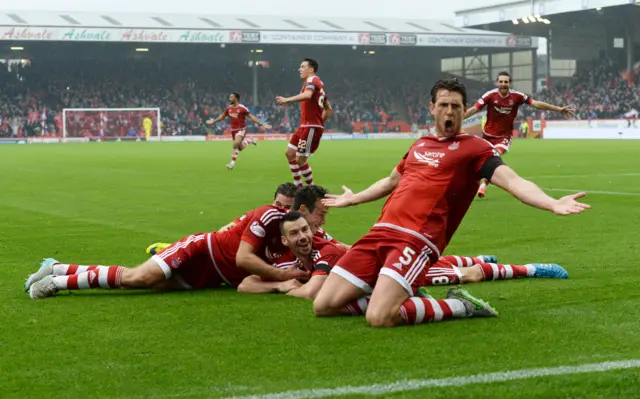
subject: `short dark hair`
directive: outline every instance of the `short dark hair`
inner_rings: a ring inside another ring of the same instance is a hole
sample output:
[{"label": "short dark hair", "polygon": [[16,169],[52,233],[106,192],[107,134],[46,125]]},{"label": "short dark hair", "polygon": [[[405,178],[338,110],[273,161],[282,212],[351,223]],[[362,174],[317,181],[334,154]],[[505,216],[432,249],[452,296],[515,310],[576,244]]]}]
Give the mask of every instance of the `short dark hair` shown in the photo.
[{"label": "short dark hair", "polygon": [[294,211],[298,211],[303,204],[309,209],[309,213],[314,211],[317,200],[324,198],[328,191],[324,188],[318,185],[311,184],[299,189],[298,190],[295,195],[294,202],[292,209]]},{"label": "short dark hair", "polygon": [[274,199],[276,198],[278,194],[281,194],[287,197],[294,198],[298,189],[296,185],[290,182],[280,184],[277,188],[274,194]]},{"label": "short dark hair", "polygon": [[317,73],[319,66],[319,65],[317,61],[313,59],[309,58],[305,58],[304,60],[303,58],[303,62],[307,62],[309,66],[313,68],[315,73],[316,71]]},{"label": "short dark hair", "polygon": [[299,220],[301,218],[305,219],[304,218],[304,216],[299,212],[295,211],[291,211],[284,215],[281,220],[279,225],[281,234],[285,236],[284,225],[287,222],[291,222]]},{"label": "short dark hair", "polygon": [[463,98],[463,104],[467,105],[467,94],[465,85],[453,77],[452,79],[442,79],[437,81],[431,90],[431,102],[435,104],[437,100],[437,95],[440,90],[446,90],[452,92],[456,92],[461,94]]},{"label": "short dark hair", "polygon": [[511,82],[511,78],[510,74],[506,71],[502,71],[500,72],[499,72],[496,78],[496,82],[498,80],[500,76],[507,76],[509,78],[509,82]]},{"label": "short dark hair", "polygon": [[232,92],[234,93],[230,93],[235,96],[238,101],[240,101],[240,94],[235,92]]}]

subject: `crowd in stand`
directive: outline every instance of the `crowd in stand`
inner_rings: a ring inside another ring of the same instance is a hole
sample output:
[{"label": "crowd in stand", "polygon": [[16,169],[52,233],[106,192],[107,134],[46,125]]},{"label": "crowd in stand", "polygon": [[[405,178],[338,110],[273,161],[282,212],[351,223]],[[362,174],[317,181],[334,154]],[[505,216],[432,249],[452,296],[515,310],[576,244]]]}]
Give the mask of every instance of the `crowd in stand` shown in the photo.
[{"label": "crowd in stand", "polygon": [[[273,126],[273,132],[292,132],[297,125],[300,115],[298,106],[278,106],[275,102],[276,95],[294,96],[301,87],[295,71],[261,69],[258,87],[259,99],[253,104],[251,70],[230,72],[228,68],[201,68],[185,65],[151,65],[144,63],[99,63],[84,62],[48,65],[33,65],[29,62],[16,62],[0,65],[0,136],[31,136],[43,134],[62,135],[62,109],[67,108],[138,108],[157,107],[161,108],[163,135],[222,134],[229,126],[224,122],[212,127],[204,122],[223,113],[230,92],[241,92],[241,100],[260,120],[267,121]],[[320,74],[327,84],[326,90],[334,109],[334,116],[329,121],[327,129],[351,132],[355,125],[363,121],[381,125],[399,119],[415,126],[428,125],[429,115],[428,111],[429,93],[425,90],[416,90],[417,81],[409,77],[385,74],[381,77],[372,72],[353,70],[335,76]],[[591,68],[578,72],[571,82],[535,93],[536,99],[558,105],[573,105],[577,110],[576,116],[581,119],[596,118],[617,118],[633,109],[640,110],[640,92],[637,81],[629,83],[621,77],[619,68],[607,59],[600,59]],[[470,83],[469,102],[474,102],[489,86]],[[79,136],[85,132],[96,135],[99,128],[94,120],[81,127],[72,133]],[[544,115],[524,106],[522,117],[533,116],[548,119],[562,117],[552,113]],[[119,125],[126,133],[131,128]],[[251,125],[250,131],[259,131]],[[124,118],[115,116],[112,121]]]}]

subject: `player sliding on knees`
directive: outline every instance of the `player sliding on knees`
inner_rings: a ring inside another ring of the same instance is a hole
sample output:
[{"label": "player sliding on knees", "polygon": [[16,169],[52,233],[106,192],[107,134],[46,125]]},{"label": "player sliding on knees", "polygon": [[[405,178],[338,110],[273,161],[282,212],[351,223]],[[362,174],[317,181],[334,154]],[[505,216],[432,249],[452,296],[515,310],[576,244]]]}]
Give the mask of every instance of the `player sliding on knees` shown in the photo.
[{"label": "player sliding on knees", "polygon": [[474,297],[464,290],[450,290],[446,299],[439,300],[414,296],[417,289],[425,284],[425,269],[438,260],[466,213],[478,189],[480,179],[484,178],[508,192],[525,204],[560,215],[578,214],[588,209],[588,205],[577,202],[586,193],[580,193],[557,199],[550,197],[534,184],[522,178],[504,163],[491,143],[460,131],[467,100],[465,87],[455,79],[439,80],[431,90],[430,110],[435,119],[436,133],[417,140],[389,176],[375,183],[367,189],[356,194],[347,188],[341,196],[328,195],[325,204],[331,207],[347,207],[369,202],[388,196],[380,217],[371,230],[351,247],[332,270],[314,301],[313,308],[316,315],[323,317],[365,313],[368,325],[379,327],[432,322],[452,318],[466,318],[474,316],[497,317],[497,312],[487,303]]},{"label": "player sliding on knees", "polygon": [[332,109],[324,90],[324,84],[317,75],[318,67],[318,62],[312,59],[306,58],[302,62],[299,68],[300,77],[304,82],[300,94],[292,97],[276,96],[276,104],[283,105],[293,102],[301,102],[301,120],[300,125],[292,136],[285,153],[295,184],[299,187],[303,186],[303,179],[308,185],[313,183],[312,167],[308,164],[308,158],[318,149],[326,121],[331,115]]},{"label": "player sliding on knees", "polygon": [[[506,154],[509,150],[512,142],[512,134],[514,121],[518,113],[519,107],[523,104],[527,104],[537,109],[557,112],[562,114],[567,118],[574,116],[574,110],[568,106],[560,107],[534,100],[527,95],[517,91],[511,90],[511,76],[506,72],[500,72],[497,77],[497,84],[498,88],[487,92],[470,108],[465,112],[464,119],[468,118],[477,113],[486,106],[487,108],[487,121],[483,130],[483,138],[495,146],[500,155]],[[478,192],[480,198],[484,197],[488,183],[487,179],[483,179]]]},{"label": "player sliding on knees", "polygon": [[257,145],[256,138],[245,138],[246,132],[246,118],[248,118],[255,124],[267,129],[272,129],[268,123],[264,123],[258,120],[254,115],[250,113],[247,107],[239,103],[241,96],[237,93],[233,93],[229,95],[229,105],[221,115],[214,119],[207,120],[206,124],[214,125],[229,116],[231,127],[231,133],[233,141],[233,150],[231,162],[225,166],[230,170],[233,169],[240,152],[246,148],[249,144]]}]

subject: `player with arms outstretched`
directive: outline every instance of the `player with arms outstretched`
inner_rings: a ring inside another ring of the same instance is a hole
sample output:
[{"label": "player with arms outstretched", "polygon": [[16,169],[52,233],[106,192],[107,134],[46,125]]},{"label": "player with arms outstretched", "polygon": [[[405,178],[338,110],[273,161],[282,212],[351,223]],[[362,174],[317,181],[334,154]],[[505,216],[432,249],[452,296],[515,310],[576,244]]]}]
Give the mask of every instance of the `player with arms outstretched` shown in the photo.
[{"label": "player with arms outstretched", "polygon": [[[465,318],[475,316],[497,316],[497,312],[486,303],[463,290],[450,290],[446,300],[414,297],[417,288],[424,285],[424,270],[439,259],[465,215],[477,191],[481,178],[486,178],[528,205],[560,215],[578,214],[590,207],[575,200],[586,194],[580,193],[556,199],[550,197],[534,184],[522,178],[504,164],[499,154],[491,144],[481,138],[461,132],[463,116],[466,110],[466,88],[455,79],[439,80],[431,90],[430,112],[435,116],[436,133],[417,140],[389,176],[375,183],[367,189],[356,194],[347,188],[341,196],[328,195],[325,201],[326,206],[345,207],[373,201],[389,195],[378,221],[368,233],[354,244],[333,269],[314,301],[314,312],[319,316],[349,315],[357,308],[371,326],[394,326],[439,321],[451,318]],[[367,304],[368,293],[371,297]]]},{"label": "player with arms outstretched", "polygon": [[230,163],[225,166],[230,170],[233,169],[240,151],[244,150],[249,144],[257,145],[256,138],[245,139],[246,131],[246,119],[248,118],[255,124],[267,129],[272,127],[268,124],[260,121],[243,105],[239,103],[241,96],[237,93],[232,93],[229,97],[229,105],[221,115],[214,119],[210,119],[205,123],[213,125],[228,117],[231,125],[231,132],[233,140],[233,150],[232,159]]},{"label": "player with arms outstretched", "polygon": [[293,102],[301,102],[301,120],[300,125],[292,136],[285,152],[295,184],[299,187],[303,187],[303,179],[308,185],[313,183],[312,167],[308,164],[308,159],[318,149],[323,132],[325,123],[332,113],[332,108],[327,98],[322,80],[316,75],[318,70],[318,62],[312,59],[306,58],[302,62],[299,68],[300,78],[304,81],[300,94],[292,97],[276,96],[277,104],[282,105]]},{"label": "player with arms outstretched", "polygon": [[[483,128],[483,138],[493,144],[501,155],[505,154],[509,151],[512,140],[512,135],[514,123],[516,117],[520,106],[526,104],[538,109],[551,111],[561,113],[568,118],[574,115],[574,110],[568,106],[560,107],[534,100],[529,96],[523,93],[511,89],[511,78],[508,72],[500,72],[497,77],[497,84],[498,88],[487,92],[476,102],[474,106],[467,109],[464,116],[465,119],[470,117],[487,106],[487,121]],[[485,196],[486,188],[489,183],[484,178],[478,191],[478,195],[481,199]]]}]

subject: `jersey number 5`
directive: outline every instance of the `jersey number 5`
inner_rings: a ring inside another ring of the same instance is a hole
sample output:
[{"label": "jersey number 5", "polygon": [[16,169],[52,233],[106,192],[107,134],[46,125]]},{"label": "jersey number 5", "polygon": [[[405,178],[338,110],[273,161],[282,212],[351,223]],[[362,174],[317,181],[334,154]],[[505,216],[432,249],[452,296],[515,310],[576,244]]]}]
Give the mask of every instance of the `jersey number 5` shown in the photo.
[{"label": "jersey number 5", "polygon": [[402,265],[408,266],[409,265],[413,262],[413,258],[416,253],[413,249],[409,247],[405,247],[403,251],[402,256],[400,256],[399,261]]}]

